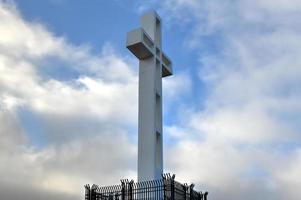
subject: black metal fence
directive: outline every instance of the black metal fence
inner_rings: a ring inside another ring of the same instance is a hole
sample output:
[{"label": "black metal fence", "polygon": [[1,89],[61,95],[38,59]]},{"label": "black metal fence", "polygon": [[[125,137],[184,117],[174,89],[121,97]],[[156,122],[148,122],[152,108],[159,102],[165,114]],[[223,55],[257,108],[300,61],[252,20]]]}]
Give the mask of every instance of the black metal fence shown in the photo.
[{"label": "black metal fence", "polygon": [[171,176],[170,174],[164,174],[160,180],[156,180],[139,182],[134,183],[134,181],[122,180],[120,185],[116,185],[110,186],[100,187],[94,184],[90,188],[90,185],[85,185],[85,200],[207,200],[208,192],[198,192],[193,189],[194,185],[192,184],[188,186],[187,184],[182,184],[176,181],[175,180],[175,175]]}]

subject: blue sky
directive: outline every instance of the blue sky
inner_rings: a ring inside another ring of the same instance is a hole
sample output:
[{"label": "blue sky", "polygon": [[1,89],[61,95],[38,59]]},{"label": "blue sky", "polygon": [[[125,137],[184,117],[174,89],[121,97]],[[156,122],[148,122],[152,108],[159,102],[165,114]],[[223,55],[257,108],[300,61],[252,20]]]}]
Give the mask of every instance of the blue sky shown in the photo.
[{"label": "blue sky", "polygon": [[[196,183],[198,190],[209,190],[211,199],[258,199],[297,200],[301,194],[298,189],[301,185],[301,137],[301,87],[301,30],[301,3],[296,0],[237,1],[229,0],[222,1],[198,0],[109,1],[33,0],[0,1],[0,177],[0,194],[3,199],[19,199],[20,195],[25,199],[83,199],[83,185],[87,183],[112,184],[123,178],[136,178],[137,148],[138,61],[125,47],[126,32],[138,27],[140,15],[148,10],[155,9],[163,20],[163,49],[173,62],[174,75],[164,79],[164,168],[166,172],[176,173],[179,181]],[[13,193],[12,188],[21,188]]]},{"label": "blue sky", "polygon": [[[83,1],[72,2],[70,1],[32,1],[28,2],[20,1],[15,1],[22,15],[26,20],[41,23],[56,36],[62,36],[69,42],[76,45],[84,45],[88,46],[91,53],[97,54],[101,51],[103,46],[109,44],[118,55],[125,57],[132,57],[125,47],[125,39],[126,33],[134,28],[139,26],[139,20],[141,13],[150,10],[156,9],[156,5],[150,5],[146,8],[141,7],[146,2],[122,1],[92,1],[88,3]],[[208,43],[202,47],[196,49],[185,45],[184,38],[188,37],[188,33],[186,29],[190,29],[192,21],[184,24],[177,24],[169,20],[164,27],[163,49],[173,58],[175,73],[183,71],[185,73],[189,74],[190,79],[196,82],[196,87],[193,92],[181,97],[181,104],[193,105],[194,103],[198,103],[198,109],[201,109],[202,98],[206,93],[206,89],[201,80],[198,79],[196,66],[198,65],[197,52],[203,51],[203,53],[214,52],[217,38],[208,36],[209,41],[203,40]],[[52,59],[43,63],[43,69],[40,73],[46,77],[64,81],[77,78],[81,74],[69,69],[67,65],[59,60]],[[44,121],[32,113],[21,110],[21,118],[25,128],[27,129],[32,142],[39,146],[48,140],[41,136],[43,129],[38,126]],[[171,124],[177,121],[177,115],[176,110],[170,109],[165,115],[164,119],[166,124]],[[171,142],[173,138],[168,138],[166,142]],[[137,68],[139,66],[131,66]]]},{"label": "blue sky", "polygon": [[[125,41],[126,33],[134,28],[139,26],[139,18],[142,12],[149,10],[156,9],[157,5],[150,5],[146,8],[141,7],[146,2],[122,1],[90,1],[89,3],[82,1],[73,2],[71,1],[32,1],[28,2],[20,1],[16,1],[24,18],[30,21],[35,21],[43,23],[55,36],[62,36],[67,39],[70,43],[77,45],[86,45],[90,47],[91,52],[96,54],[100,52],[103,46],[109,43],[119,55],[126,57],[131,55],[125,47]],[[203,48],[193,49],[185,44],[184,38],[188,37],[189,32],[185,29],[190,29],[193,22],[182,24],[177,24],[169,20],[164,27],[163,49],[172,57],[175,72],[183,71],[189,74],[190,78],[197,82],[197,87],[191,95],[190,94],[181,102],[186,104],[201,103],[202,97],[206,92],[201,80],[198,79],[196,74],[197,72],[196,66],[198,65],[197,52],[201,51],[205,52],[215,51],[215,42],[216,38],[208,38],[211,42],[203,41],[208,44]],[[58,61],[52,60],[42,72],[58,79],[64,79],[73,78],[80,75],[79,74],[64,67],[59,67],[65,63],[52,63]],[[165,122],[175,122],[174,113],[165,113],[170,115],[165,118]]]}]

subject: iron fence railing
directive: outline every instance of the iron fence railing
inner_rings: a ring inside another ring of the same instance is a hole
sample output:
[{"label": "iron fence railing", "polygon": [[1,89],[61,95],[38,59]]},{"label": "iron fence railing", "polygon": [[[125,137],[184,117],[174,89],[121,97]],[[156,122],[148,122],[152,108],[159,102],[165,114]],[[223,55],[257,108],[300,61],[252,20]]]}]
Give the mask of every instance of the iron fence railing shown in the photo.
[{"label": "iron fence railing", "polygon": [[100,187],[94,184],[92,186],[88,185],[85,185],[85,200],[207,200],[208,192],[198,192],[194,190],[194,184],[189,185],[180,183],[175,180],[175,175],[171,176],[170,174],[164,174],[161,179],[157,180],[138,182],[130,181],[126,179],[125,180],[121,180],[121,184],[117,185],[110,186]]}]

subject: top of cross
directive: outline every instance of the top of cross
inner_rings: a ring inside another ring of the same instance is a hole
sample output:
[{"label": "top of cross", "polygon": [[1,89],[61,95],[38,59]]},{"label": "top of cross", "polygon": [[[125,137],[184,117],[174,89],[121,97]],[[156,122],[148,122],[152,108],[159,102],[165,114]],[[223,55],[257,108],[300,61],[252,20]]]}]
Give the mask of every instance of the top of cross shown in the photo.
[{"label": "top of cross", "polygon": [[161,20],[157,13],[154,11],[151,12],[146,13],[141,17],[140,22],[141,26],[148,35],[154,42],[155,46],[161,48]]},{"label": "top of cross", "polygon": [[162,50],[161,33],[161,19],[155,11],[146,13],[142,16],[140,22],[142,27],[131,31],[127,33],[127,39],[126,46],[137,58],[141,60],[146,59],[150,57],[155,56],[158,61],[162,64],[162,78],[167,76],[172,75],[172,64],[169,58],[164,54]]}]

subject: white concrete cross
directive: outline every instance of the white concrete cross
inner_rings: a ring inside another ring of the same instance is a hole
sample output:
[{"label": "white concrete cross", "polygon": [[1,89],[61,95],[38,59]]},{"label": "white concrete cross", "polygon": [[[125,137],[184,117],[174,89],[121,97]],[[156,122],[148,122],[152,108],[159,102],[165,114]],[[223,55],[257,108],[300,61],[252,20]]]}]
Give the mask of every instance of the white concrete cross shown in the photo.
[{"label": "white concrete cross", "polygon": [[139,102],[138,125],[138,181],[153,180],[160,179],[163,172],[163,162],[162,119],[162,77],[172,75],[172,64],[169,58],[162,52],[161,37],[161,20],[155,11],[144,14],[141,18],[141,28],[136,29],[127,33],[126,47],[139,59]]}]

